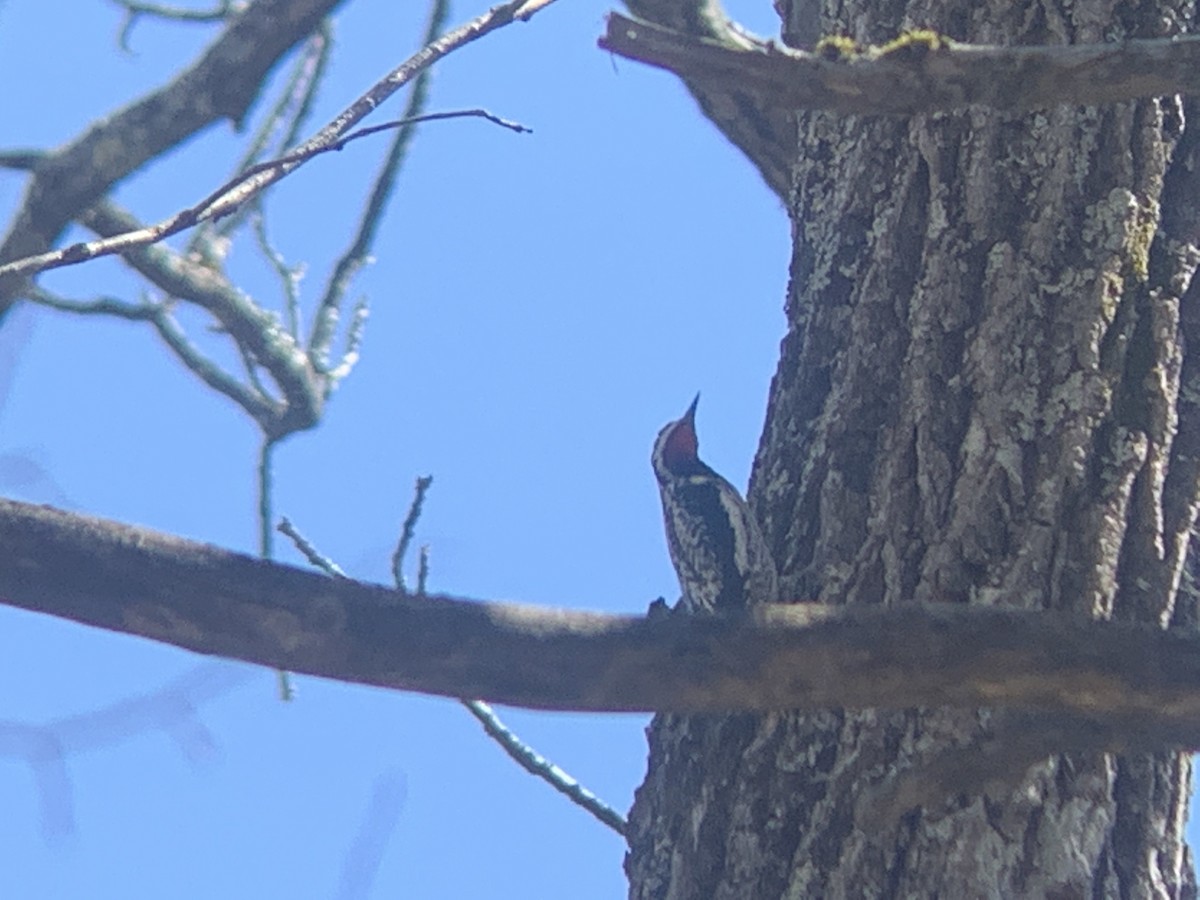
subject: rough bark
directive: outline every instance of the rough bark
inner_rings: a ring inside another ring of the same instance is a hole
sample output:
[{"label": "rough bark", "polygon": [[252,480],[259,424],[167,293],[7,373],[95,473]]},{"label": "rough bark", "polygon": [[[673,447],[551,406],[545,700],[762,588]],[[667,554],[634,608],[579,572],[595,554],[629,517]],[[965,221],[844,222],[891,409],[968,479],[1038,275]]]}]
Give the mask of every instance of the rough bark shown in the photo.
[{"label": "rough bark", "polygon": [[[1188,545],[1197,507],[1197,289],[1189,286],[1198,258],[1195,105],[1167,98],[1103,107],[1061,107],[1019,116],[977,110],[900,120],[801,113],[790,208],[794,241],[785,338],[750,494],[776,555],[786,597],[834,604],[995,603],[1010,597],[1040,598],[1041,607],[1087,616],[1194,627],[1197,613]],[[650,771],[631,812],[628,869],[633,897],[1191,897],[1196,893],[1189,852],[1183,840],[1191,760],[1178,753],[1052,756],[1029,766],[998,758],[995,777],[941,797],[890,789],[903,773],[934,771],[949,749],[1001,741],[1013,723],[1003,711],[914,711],[657,718],[651,729]],[[1121,6],[1105,3],[795,2],[784,13],[784,33],[795,46],[838,31],[865,43],[885,42],[906,26],[932,26],[957,40],[991,43],[1072,43],[1178,34],[1190,29],[1194,8],[1184,2]],[[883,811],[872,799],[891,791]]]}]

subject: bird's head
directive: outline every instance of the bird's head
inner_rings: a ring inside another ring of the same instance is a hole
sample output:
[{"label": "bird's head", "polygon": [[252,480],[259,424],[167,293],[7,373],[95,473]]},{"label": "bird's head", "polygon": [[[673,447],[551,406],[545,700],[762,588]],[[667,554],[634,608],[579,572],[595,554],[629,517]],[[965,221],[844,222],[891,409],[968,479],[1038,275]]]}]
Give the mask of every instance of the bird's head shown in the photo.
[{"label": "bird's head", "polygon": [[659,481],[663,482],[672,477],[679,477],[700,472],[706,467],[698,459],[698,440],[695,428],[695,414],[699,399],[698,393],[682,417],[665,425],[657,436],[652,453],[652,465]]}]

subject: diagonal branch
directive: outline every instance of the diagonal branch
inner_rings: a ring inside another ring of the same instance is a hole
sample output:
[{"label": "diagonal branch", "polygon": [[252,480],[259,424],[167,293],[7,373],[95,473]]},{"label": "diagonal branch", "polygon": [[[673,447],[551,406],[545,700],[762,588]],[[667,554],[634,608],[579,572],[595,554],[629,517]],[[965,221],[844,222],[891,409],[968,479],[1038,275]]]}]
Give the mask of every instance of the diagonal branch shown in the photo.
[{"label": "diagonal branch", "polygon": [[[486,734],[500,746],[506,754],[529,773],[541,779],[619,834],[625,834],[626,822],[618,812],[515,734],[500,718],[488,704],[478,700],[460,699],[461,703],[482,726]],[[406,517],[402,536],[394,558],[393,569],[398,589],[404,592],[404,586],[399,573],[405,554],[404,549],[411,540],[411,527],[415,524],[432,478],[417,478],[416,492]],[[278,530],[290,537],[303,555],[315,566],[334,578],[346,578],[344,571],[330,559],[322,554],[285,518],[278,526]],[[424,594],[422,580],[420,594]]]},{"label": "diagonal branch", "polygon": [[1070,617],[1058,613],[949,604],[890,608],[799,604],[767,607],[741,617],[615,616],[432,596],[424,598],[280,565],[129,526],[9,501],[0,501],[0,595],[5,603],[210,654],[352,682],[545,709],[598,711],[959,707],[1006,707],[1089,724],[1092,748],[1200,747],[1200,637],[1195,633]]},{"label": "diagonal branch", "polygon": [[[315,313],[312,331],[308,344],[310,358],[321,362],[322,370],[329,371],[329,351],[346,292],[355,276],[368,259],[388,202],[417,130],[415,119],[426,112],[432,70],[427,68],[419,73],[414,81],[401,119],[409,123],[399,128],[376,176],[369,197],[361,215],[356,234],[351,245],[338,260]],[[449,13],[449,0],[434,0],[426,27],[422,47],[436,41],[443,30]]]},{"label": "diagonal branch", "polygon": [[145,302],[133,303],[110,297],[100,297],[93,300],[81,301],[60,296],[34,284],[24,294],[30,301],[47,308],[79,315],[102,315],[133,321],[148,321],[154,326],[162,339],[183,364],[213,389],[231,399],[265,428],[286,413],[283,406],[274,400],[256,384],[246,385],[236,380],[200,351],[188,338],[172,314],[170,302]]},{"label": "diagonal branch", "polygon": [[[428,44],[386,76],[307,141],[283,158],[256,165],[215,190],[198,203],[154,225],[89,243],[74,244],[56,251],[19,256],[7,244],[0,247],[0,260],[13,260],[0,265],[0,302],[13,296],[17,289],[9,286],[17,279],[43,271],[100,257],[122,253],[150,245],[209,220],[214,220],[230,214],[315,156],[339,147],[348,131],[394,93],[441,58],[499,28],[523,19],[529,0],[509,0]],[[73,208],[73,213],[92,204],[99,197],[99,192]],[[34,180],[43,172],[40,166]],[[61,226],[54,231],[55,238],[61,230]]]},{"label": "diagonal branch", "polygon": [[[255,0],[190,67],[168,84],[94,124],[69,144],[43,157],[28,184],[21,206],[0,246],[0,263],[40,254],[53,245],[69,222],[131,173],[223,117],[237,123],[243,119],[271,68],[344,0]],[[22,274],[0,275],[0,317],[26,281]]]},{"label": "diagonal branch", "polygon": [[[327,71],[333,45],[333,26],[327,18],[310,36],[298,54],[288,81],[273,106],[266,114],[232,171],[237,174],[265,159],[286,151],[298,141],[298,131],[306,124]],[[251,213],[261,213],[261,203],[249,203],[217,225],[212,222],[204,223],[189,239],[186,251],[204,254],[221,253],[222,238],[229,238]],[[281,129],[277,154],[268,152],[268,145]]]},{"label": "diagonal branch", "polygon": [[[300,347],[274,314],[262,308],[237,288],[220,271],[162,246],[136,247],[124,256],[127,263],[163,292],[201,307],[215,317],[238,345],[268,371],[286,400],[282,404],[244,387],[232,394],[229,388],[239,383],[227,375],[213,380],[218,370],[211,364],[192,366],[201,357],[173,321],[161,316],[153,320],[161,336],[192,370],[215,388],[233,398],[252,416],[268,437],[279,437],[311,427],[319,420],[325,397]],[[121,234],[138,227],[137,219],[115,204],[104,199],[80,214],[80,222],[100,235]]]}]

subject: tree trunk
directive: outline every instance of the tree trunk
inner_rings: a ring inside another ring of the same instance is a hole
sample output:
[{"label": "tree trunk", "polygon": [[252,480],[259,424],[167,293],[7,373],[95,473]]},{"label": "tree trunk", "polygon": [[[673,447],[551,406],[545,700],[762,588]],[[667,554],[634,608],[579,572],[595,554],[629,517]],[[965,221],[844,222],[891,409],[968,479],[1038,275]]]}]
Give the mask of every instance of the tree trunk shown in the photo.
[{"label": "tree trunk", "polygon": [[[940,602],[1037,606],[1091,616],[1195,627],[1197,598],[1188,551],[1200,468],[1200,287],[1189,286],[1200,255],[1200,157],[1195,126],[1200,104],[1163,99],[1105,107],[1061,107],[1019,116],[976,110],[901,121],[800,113],[790,209],[794,242],[784,344],[749,497],[776,556],[786,600],[828,603]],[[1184,832],[1191,760],[1184,754],[1006,756],[1006,740],[1030,724],[998,710],[657,717],[651,728],[649,771],[631,812],[628,869],[632,898],[916,897],[1192,897],[1197,892]],[[1080,43],[1183,33],[1195,10],[1183,1],[1119,7],[1090,0],[1047,6],[1022,0],[812,3],[795,0],[783,27],[792,44],[847,30],[861,43],[887,42],[906,26],[933,26],[955,40],[1000,44]]]}]

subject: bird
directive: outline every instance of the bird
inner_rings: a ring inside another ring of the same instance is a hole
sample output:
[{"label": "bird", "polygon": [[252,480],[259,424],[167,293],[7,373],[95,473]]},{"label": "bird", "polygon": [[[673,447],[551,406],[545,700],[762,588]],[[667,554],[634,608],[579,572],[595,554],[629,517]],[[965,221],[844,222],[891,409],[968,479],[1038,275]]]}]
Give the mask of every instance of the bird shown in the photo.
[{"label": "bird", "polygon": [[746,501],[727,480],[699,459],[695,417],[700,397],[698,393],[682,417],[663,426],[654,443],[651,460],[660,491],[669,553],[680,583],[682,609],[694,613],[725,613],[777,600],[778,580],[775,565],[760,528]]}]

